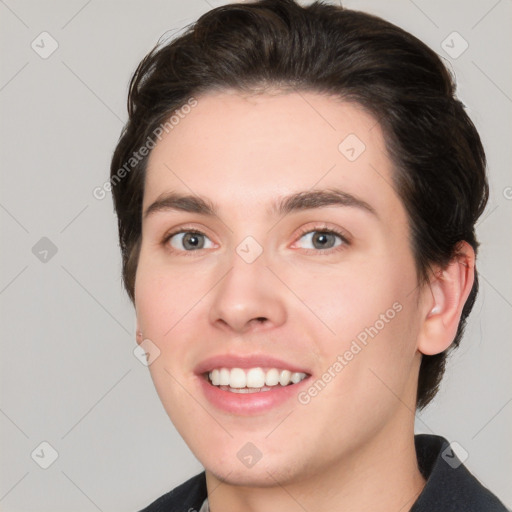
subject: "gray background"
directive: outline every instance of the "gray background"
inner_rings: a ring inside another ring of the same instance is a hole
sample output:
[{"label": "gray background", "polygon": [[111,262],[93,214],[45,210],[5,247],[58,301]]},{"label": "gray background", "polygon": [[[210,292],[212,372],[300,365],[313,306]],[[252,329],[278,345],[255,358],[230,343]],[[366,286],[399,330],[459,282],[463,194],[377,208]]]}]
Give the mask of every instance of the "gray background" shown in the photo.
[{"label": "gray background", "polygon": [[[0,0],[0,159],[2,174],[0,217],[2,236],[0,291],[2,337],[0,413],[1,445],[0,509],[6,511],[108,511],[137,510],[201,469],[169,421],[158,399],[146,367],[134,356],[134,312],[122,289],[115,217],[110,197],[97,201],[91,192],[107,180],[110,157],[126,118],[127,83],[138,62],[165,32],[177,31],[222,1],[72,1]],[[479,224],[481,294],[473,312],[463,344],[450,361],[442,389],[435,403],[417,418],[417,432],[435,432],[459,443],[468,454],[467,467],[508,505],[512,505],[512,441],[511,331],[512,279],[510,274],[512,186],[511,159],[512,70],[510,63],[512,2],[508,0],[457,1],[407,0],[351,0],[344,5],[380,15],[412,32],[443,56],[458,76],[459,93],[483,138],[489,161],[491,196],[488,208]],[[40,32],[47,31],[59,46],[46,60],[39,55],[55,43]],[[52,449],[40,442],[47,441],[59,456],[46,470],[39,466],[52,462]],[[453,33],[458,32],[470,46],[457,58],[465,42]]]}]

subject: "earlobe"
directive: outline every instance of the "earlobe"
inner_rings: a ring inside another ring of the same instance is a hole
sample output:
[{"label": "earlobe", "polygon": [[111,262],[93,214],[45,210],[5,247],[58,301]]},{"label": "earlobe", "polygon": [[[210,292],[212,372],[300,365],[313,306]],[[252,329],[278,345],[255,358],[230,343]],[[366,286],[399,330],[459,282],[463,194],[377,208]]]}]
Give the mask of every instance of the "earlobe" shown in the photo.
[{"label": "earlobe", "polygon": [[461,242],[458,246],[455,255],[446,267],[435,272],[425,292],[427,294],[424,301],[425,311],[423,322],[418,338],[418,350],[425,355],[432,355],[443,352],[450,346],[456,335],[463,307],[471,291],[474,282],[475,262],[475,256],[473,248],[466,242]]},{"label": "earlobe", "polygon": [[143,341],[143,334],[141,330],[140,330],[138,325],[137,324],[136,331],[136,341],[139,346],[142,341]]}]

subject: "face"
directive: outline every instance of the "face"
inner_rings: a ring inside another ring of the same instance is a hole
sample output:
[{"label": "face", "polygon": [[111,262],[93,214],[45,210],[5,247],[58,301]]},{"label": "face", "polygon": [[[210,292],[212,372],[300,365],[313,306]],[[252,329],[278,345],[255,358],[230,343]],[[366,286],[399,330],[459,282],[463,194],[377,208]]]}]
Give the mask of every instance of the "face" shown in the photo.
[{"label": "face", "polygon": [[412,429],[419,360],[416,341],[420,325],[418,306],[420,298],[405,209],[392,186],[392,168],[378,123],[358,106],[312,92],[244,96],[226,90],[197,97],[198,104],[159,141],[149,157],[144,196],[142,241],[135,285],[137,323],[149,352],[158,355],[149,367],[157,392],[172,422],[206,470],[221,479],[238,484],[271,485],[274,478],[290,483],[333,468],[357,455],[390,442]]}]

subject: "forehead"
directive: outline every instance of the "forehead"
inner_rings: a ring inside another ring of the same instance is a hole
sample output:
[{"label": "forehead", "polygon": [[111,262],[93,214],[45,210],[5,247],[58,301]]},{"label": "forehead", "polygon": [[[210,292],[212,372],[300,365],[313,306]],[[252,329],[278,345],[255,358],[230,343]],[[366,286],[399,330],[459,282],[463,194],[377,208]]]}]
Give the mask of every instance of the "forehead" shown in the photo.
[{"label": "forehead", "polygon": [[335,187],[362,198],[376,209],[391,212],[400,208],[400,202],[392,186],[392,166],[386,150],[382,131],[376,120],[359,106],[334,97],[311,92],[280,92],[246,95],[231,90],[206,94],[197,98],[197,105],[174,119],[179,121],[165,134],[152,151],[148,160],[143,209],[162,194],[172,191],[208,197],[221,208],[231,208],[245,214],[265,209],[275,198],[301,190]]}]

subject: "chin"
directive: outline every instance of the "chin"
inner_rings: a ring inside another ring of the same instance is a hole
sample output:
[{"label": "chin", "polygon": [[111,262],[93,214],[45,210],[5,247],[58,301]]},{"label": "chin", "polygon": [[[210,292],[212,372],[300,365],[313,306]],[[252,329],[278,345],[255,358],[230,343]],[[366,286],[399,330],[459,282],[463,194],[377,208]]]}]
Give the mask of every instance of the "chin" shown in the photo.
[{"label": "chin", "polygon": [[[218,480],[226,484],[236,486],[265,488],[263,487],[275,487],[277,482],[282,483],[283,479],[282,468],[274,467],[269,467],[263,466],[261,461],[251,468],[235,467],[221,468],[219,464],[208,467],[205,466],[206,471],[210,473]],[[291,475],[287,474],[285,480],[288,481]]]},{"label": "chin", "polygon": [[301,467],[295,451],[294,457],[278,457],[264,456],[248,468],[237,458],[226,463],[226,461],[212,460],[211,454],[203,459],[199,459],[203,465],[206,471],[222,482],[229,485],[249,487],[275,487],[277,484],[282,485],[287,485],[307,477],[308,469],[307,465]]}]

